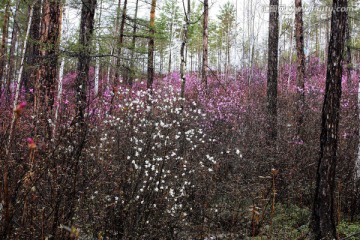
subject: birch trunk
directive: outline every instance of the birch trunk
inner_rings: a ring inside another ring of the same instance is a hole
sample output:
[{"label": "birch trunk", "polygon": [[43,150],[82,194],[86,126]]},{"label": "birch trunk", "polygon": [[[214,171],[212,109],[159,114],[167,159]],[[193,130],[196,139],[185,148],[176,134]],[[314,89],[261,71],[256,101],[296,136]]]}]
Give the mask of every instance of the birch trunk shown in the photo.
[{"label": "birch trunk", "polygon": [[[95,69],[94,84],[94,92],[95,96],[97,96],[99,91],[99,82],[100,66],[100,62],[99,57],[96,57]],[[100,3],[100,8],[98,18],[98,22],[96,44],[96,53],[99,54],[100,47],[99,38],[99,32],[101,28],[101,22],[102,4],[102,0]]]},{"label": "birch trunk", "polygon": [[6,63],[7,55],[7,44],[8,34],[10,11],[10,0],[7,0],[4,16],[2,30],[2,40],[0,50],[0,95],[1,97],[3,81],[5,67]]},{"label": "birch trunk", "polygon": [[[25,38],[23,47],[22,52],[20,67],[17,79],[16,89],[15,92],[15,96],[13,104],[13,108],[15,111],[17,104],[18,106],[18,102],[20,90],[20,85],[23,71],[24,65],[25,54],[26,48],[28,41],[31,23],[33,15],[33,8],[37,1],[35,1],[31,6],[28,23],[27,30]],[[8,151],[12,140],[12,133],[14,126],[16,118],[16,116],[14,113],[13,115],[10,130],[8,141],[7,151]]]},{"label": "birch trunk", "polygon": [[[31,6],[26,34],[22,51],[21,63],[19,72],[17,80],[17,84],[15,93],[15,97],[13,107],[14,110],[10,127],[8,140],[7,145],[5,151],[6,156],[9,157],[10,150],[15,124],[19,116],[15,112],[16,107],[18,102],[20,87],[21,78],[23,70],[25,55],[26,47],[28,40],[33,13],[33,8],[36,0]],[[8,163],[5,159],[3,166],[4,170],[3,173],[3,183],[4,193],[3,197],[4,201],[4,216],[2,230],[0,233],[0,239],[6,239],[9,232],[11,221],[10,215],[11,207],[11,203],[9,194],[8,189],[9,189],[8,182]]]},{"label": "birch trunk", "polygon": [[15,63],[14,56],[16,51],[17,41],[18,28],[17,23],[17,15],[19,11],[19,8],[20,0],[17,0],[15,12],[13,17],[14,21],[12,29],[11,40],[11,45],[9,53],[9,57],[7,65],[6,74],[4,81],[3,81],[6,86],[7,95],[10,96],[10,84],[12,79],[15,78],[16,74],[14,70],[15,68]]},{"label": "birch trunk", "polygon": [[[57,102],[55,111],[55,115],[53,129],[53,135],[51,136],[55,137],[56,135],[56,130],[58,118],[58,115],[62,100],[63,84],[64,67],[65,63],[65,59],[66,58],[62,57],[59,72],[58,82],[57,93]],[[67,30],[64,26],[65,21],[67,23],[66,18],[67,20],[66,6],[65,8],[66,1],[64,1],[63,4],[63,11],[62,22],[61,26],[62,30],[60,29],[61,34],[60,39],[60,47],[62,47],[61,45],[63,45],[66,39],[66,34]]]}]

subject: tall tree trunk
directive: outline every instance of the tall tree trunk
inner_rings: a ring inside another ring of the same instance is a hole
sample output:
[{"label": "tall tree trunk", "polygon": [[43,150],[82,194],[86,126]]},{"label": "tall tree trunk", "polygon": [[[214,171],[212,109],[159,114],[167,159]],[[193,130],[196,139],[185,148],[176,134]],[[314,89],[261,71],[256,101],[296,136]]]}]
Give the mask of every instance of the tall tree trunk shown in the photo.
[{"label": "tall tree trunk", "polygon": [[277,93],[278,63],[278,52],[279,30],[279,23],[278,0],[270,0],[269,28],[268,49],[268,63],[267,86],[267,100],[268,122],[268,140],[271,146],[276,140],[277,138]]},{"label": "tall tree trunk", "polygon": [[[171,71],[172,63],[172,50],[173,44],[172,46],[173,38],[173,29],[174,21],[174,17],[173,15],[171,20],[170,27],[170,31],[169,48],[169,52],[168,69],[168,73],[172,72]],[[172,9],[172,14],[175,14],[175,10],[173,6]]]},{"label": "tall tree trunk", "polygon": [[156,4],[156,0],[152,0],[151,4],[150,17],[150,33],[148,47],[148,59],[147,82],[147,87],[148,89],[152,89],[153,82],[154,78],[154,51],[155,47],[154,43],[155,25],[155,14]]},{"label": "tall tree trunk", "polygon": [[89,78],[89,70],[91,58],[91,45],[94,28],[94,18],[97,0],[83,0],[82,3],[81,15],[80,30],[79,42],[80,46],[80,51],[78,59],[77,73],[76,82],[76,97],[77,119],[80,124],[83,124],[87,101],[87,94]]},{"label": "tall tree trunk", "polygon": [[119,75],[121,67],[121,60],[120,60],[122,49],[124,34],[125,23],[126,19],[127,5],[127,0],[124,0],[122,15],[121,20],[119,37],[118,42],[118,57],[116,62],[115,77],[115,81],[118,83],[120,75]]},{"label": "tall tree trunk", "polygon": [[346,26],[346,35],[345,39],[346,45],[346,64],[347,82],[347,86],[350,90],[352,88],[352,84],[351,73],[352,68],[351,49],[351,28],[349,16],[347,17]]},{"label": "tall tree trunk", "polygon": [[[111,64],[109,64],[108,68],[108,72],[107,83],[110,84],[110,80],[114,81],[113,82],[113,84],[116,84],[115,78],[116,70],[112,65],[114,65],[116,66],[118,59],[115,57],[111,57],[110,60]],[[113,33],[114,35],[118,33],[119,32],[120,20],[121,2],[121,0],[118,0],[117,12],[115,24],[115,28]],[[119,39],[117,39],[111,49],[110,54],[110,55],[114,55],[116,51],[116,47],[118,40]],[[108,85],[107,87],[109,87]]]},{"label": "tall tree trunk", "polygon": [[136,44],[136,35],[135,37],[137,30],[137,22],[138,6],[139,0],[136,0],[134,18],[134,23],[133,30],[132,43],[131,48],[132,46],[131,61],[131,65],[130,69],[131,73],[130,74],[128,83],[130,87],[132,86],[136,71],[135,70],[135,59],[134,59]]},{"label": "tall tree trunk", "polygon": [[7,0],[5,8],[4,19],[3,17],[2,35],[2,39],[0,49],[0,97],[2,93],[3,80],[4,78],[4,73],[7,57],[7,47],[8,31],[9,27],[10,7],[10,0]]},{"label": "tall tree trunk", "polygon": [[9,53],[8,64],[6,75],[6,76],[3,81],[6,86],[7,98],[9,101],[10,91],[11,91],[10,86],[12,80],[15,79],[16,75],[15,71],[13,71],[15,63],[15,58],[14,56],[16,51],[17,39],[18,30],[17,19],[17,15],[19,11],[20,0],[17,0],[15,11],[13,18],[14,20],[12,29],[11,40],[11,45]]},{"label": "tall tree trunk", "polygon": [[[98,56],[96,59],[95,67],[94,86],[94,92],[95,96],[97,96],[99,92],[99,88],[100,68],[100,60]],[[99,54],[100,48],[100,43],[99,39],[101,26],[101,22],[102,6],[102,0],[101,0],[100,5],[100,7],[98,17],[98,21],[96,43],[96,53]]]},{"label": "tall tree trunk", "polygon": [[207,87],[207,76],[208,58],[208,13],[209,11],[208,0],[204,0],[204,5],[203,24],[203,46],[202,65],[202,82],[205,86],[206,89]]},{"label": "tall tree trunk", "polygon": [[[337,238],[336,232],[335,213],[335,182],[337,158],[338,128],[339,123],[340,101],[341,97],[342,63],[345,41],[345,33],[347,13],[343,11],[337,11],[333,10],[331,20],[331,32],[329,44],[327,66],[325,95],[322,113],[322,120],[320,142],[320,154],[318,162],[315,197],[310,225],[311,233],[311,239],[321,239],[328,240]],[[341,9],[347,7],[347,0],[333,0],[333,9]]]},{"label": "tall tree trunk", "polygon": [[56,86],[58,75],[58,57],[60,42],[61,31],[62,15],[62,9],[61,0],[43,0],[43,15],[41,29],[41,54],[44,59],[40,68],[41,74],[40,80],[42,87],[42,92],[44,99],[45,106],[50,109],[53,108],[56,91]]},{"label": "tall tree trunk", "polygon": [[299,140],[303,140],[303,126],[304,118],[305,92],[305,61],[304,44],[303,25],[303,21],[302,0],[295,0],[295,31],[296,39],[297,61],[297,73],[296,77],[297,91],[297,95],[296,108],[297,112],[296,116],[297,120],[296,132],[296,136]]},{"label": "tall tree trunk", "polygon": [[[54,119],[53,129],[53,133],[52,136],[55,137],[56,133],[56,131],[58,116],[62,100],[63,86],[63,80],[65,61],[65,57],[63,56],[61,60],[59,71],[58,81],[56,107]],[[65,40],[66,33],[68,29],[66,29],[64,24],[67,18],[67,14],[66,10],[65,3],[66,0],[64,0],[63,5],[62,21],[61,28],[60,45],[64,44]]]},{"label": "tall tree trunk", "polygon": [[51,139],[53,130],[50,121],[53,117],[52,112],[54,105],[56,93],[56,87],[58,79],[58,57],[61,32],[62,14],[62,9],[61,0],[43,0],[40,39],[40,59],[38,68],[36,70],[34,109],[36,118],[35,124],[35,132],[39,131],[49,139]]},{"label": "tall tree trunk", "polygon": [[290,37],[289,54],[289,62],[290,64],[288,77],[287,84],[287,89],[289,92],[290,86],[291,77],[292,65],[292,60],[293,56],[292,58],[293,52],[293,38],[294,30],[293,26],[294,24],[294,20],[291,24]]},{"label": "tall tree trunk", "polygon": [[[358,133],[358,138],[359,136],[358,144],[358,148],[357,157],[355,161],[355,182],[356,186],[359,186],[360,182],[359,183],[360,177],[360,128],[359,126]],[[360,123],[360,79],[359,79],[358,84],[357,90],[358,88],[357,103],[357,112],[359,121]],[[360,78],[360,72],[358,68],[357,71],[359,77]]]},{"label": "tall tree trunk", "polygon": [[41,52],[40,54],[40,38],[41,16],[41,1],[37,1],[34,6],[33,11],[33,16],[31,24],[30,33],[29,37],[30,39],[28,46],[26,50],[26,65],[24,69],[24,73],[21,80],[25,88],[27,102],[34,102],[34,90],[37,72],[35,67],[39,66]]},{"label": "tall tree trunk", "polygon": [[62,222],[68,222],[71,226],[74,221],[74,216],[76,213],[76,205],[78,194],[78,174],[80,170],[80,161],[82,157],[82,152],[84,148],[88,130],[88,125],[85,118],[87,109],[87,100],[89,77],[89,72],[91,57],[91,51],[94,28],[96,4],[97,6],[97,0],[82,0],[81,15],[79,39],[80,50],[78,55],[77,76],[75,81],[76,93],[76,115],[75,119],[76,124],[74,130],[74,138],[76,143],[72,154],[73,158],[73,163],[71,171],[71,176],[72,176],[70,189],[67,195],[67,204],[64,209],[68,212],[62,216]]},{"label": "tall tree trunk", "polygon": [[190,23],[190,0],[188,0],[187,12],[186,13],[184,0],[183,1],[183,7],[185,15],[185,23],[183,26],[183,40],[181,46],[180,53],[181,61],[180,66],[181,84],[181,88],[180,97],[183,98],[184,98],[185,94],[185,89],[186,79],[185,75],[186,65],[186,57],[185,52],[187,41],[188,34],[188,30]]}]

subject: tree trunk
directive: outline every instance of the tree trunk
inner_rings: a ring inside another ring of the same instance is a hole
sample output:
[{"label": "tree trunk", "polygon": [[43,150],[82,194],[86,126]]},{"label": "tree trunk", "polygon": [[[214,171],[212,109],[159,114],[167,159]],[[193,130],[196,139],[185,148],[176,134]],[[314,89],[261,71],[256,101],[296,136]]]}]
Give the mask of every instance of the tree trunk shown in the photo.
[{"label": "tree trunk", "polygon": [[[359,126],[358,133],[359,140],[358,143],[358,148],[357,157],[355,161],[355,178],[356,184],[359,184],[360,174],[360,128]],[[357,105],[357,110],[358,118],[360,121],[360,78],[358,82],[358,86]],[[360,72],[358,68],[358,76],[360,76]]]},{"label": "tree trunk", "polygon": [[84,122],[84,116],[86,108],[87,92],[89,76],[89,69],[91,58],[90,54],[91,52],[91,45],[94,28],[94,18],[97,0],[83,0],[81,12],[80,33],[79,39],[80,49],[80,53],[78,59],[77,73],[76,82],[76,97],[77,117],[80,124]]},{"label": "tree trunk", "polygon": [[[322,120],[320,142],[320,154],[318,164],[316,182],[316,187],[312,215],[310,224],[311,234],[311,239],[321,239],[328,240],[337,238],[336,232],[335,213],[335,182],[337,158],[338,128],[339,123],[340,101],[341,97],[342,63],[345,40],[345,33],[347,13],[343,11],[333,11],[331,19],[331,32],[329,44],[327,66],[325,95],[322,113]],[[333,9],[347,8],[347,0],[333,0]]]},{"label": "tree trunk", "polygon": [[27,102],[34,102],[34,90],[36,78],[36,71],[35,66],[39,66],[41,52],[40,54],[40,37],[41,15],[41,1],[37,1],[34,6],[33,11],[33,16],[31,24],[30,33],[29,37],[30,39],[28,46],[26,50],[26,65],[24,69],[24,73],[21,80],[25,88]]},{"label": "tree trunk", "polygon": [[[112,83],[112,84],[116,84],[115,79],[116,70],[112,65],[116,66],[118,59],[114,56],[110,58],[110,62],[111,62],[108,67],[108,72],[107,83],[110,84],[110,80],[114,81]],[[115,29],[113,33],[114,35],[118,33],[119,31],[120,20],[121,0],[118,0],[117,12],[115,24]],[[116,45],[118,41],[118,40],[114,42],[114,44],[111,49],[110,54],[110,55],[114,55],[116,51]],[[108,85],[107,87],[109,87]]]},{"label": "tree trunk", "polygon": [[267,100],[268,122],[268,139],[269,143],[275,142],[277,138],[277,93],[278,63],[278,52],[279,30],[279,23],[278,0],[270,0],[269,28],[268,49],[268,63],[267,86]]},{"label": "tree trunk", "polygon": [[35,105],[36,107],[43,106],[45,111],[53,109],[56,91],[56,86],[58,71],[58,58],[60,39],[61,33],[60,33],[62,17],[61,4],[59,0],[56,1],[44,0],[42,10],[41,28],[40,39],[40,53],[41,59],[39,68],[37,69],[35,90],[36,98]]},{"label": "tree trunk", "polygon": [[154,77],[154,51],[155,47],[154,43],[155,25],[155,14],[156,4],[156,0],[152,0],[151,4],[150,19],[150,30],[148,46],[148,68],[147,72],[148,76],[147,81],[147,88],[152,90],[152,88]]},{"label": "tree trunk", "polygon": [[207,87],[207,76],[208,58],[208,13],[209,11],[208,0],[204,0],[203,28],[203,46],[202,65],[202,82],[205,86],[206,89]]},{"label": "tree trunk", "polygon": [[[94,92],[95,96],[97,96],[99,92],[99,84],[100,66],[100,60],[98,56],[96,59],[95,68],[94,85]],[[101,27],[101,22],[102,4],[102,0],[101,0],[100,4],[100,8],[98,17],[98,21],[97,32],[99,33],[95,35],[98,35],[96,39],[96,53],[99,54],[100,49],[100,45],[99,38],[98,38],[100,34],[99,34]]]},{"label": "tree trunk", "polygon": [[4,76],[4,71],[6,63],[7,57],[7,48],[8,30],[9,26],[10,8],[10,0],[7,0],[6,6],[5,7],[5,11],[3,20],[2,33],[2,39],[0,49],[0,97],[2,93],[2,88]]},{"label": "tree trunk", "polygon": [[11,91],[10,86],[11,80],[15,78],[17,76],[16,75],[15,71],[13,71],[15,63],[15,58],[14,56],[16,51],[17,39],[18,30],[17,21],[17,15],[19,11],[20,0],[17,0],[15,12],[13,17],[14,21],[12,29],[11,44],[9,55],[8,64],[6,75],[5,79],[3,81],[6,86],[7,98],[9,100],[10,93]]},{"label": "tree trunk", "polygon": [[296,116],[297,120],[296,138],[299,140],[303,140],[304,105],[305,105],[305,65],[304,41],[303,28],[303,21],[302,0],[295,0],[295,31],[296,39],[297,61],[297,73],[296,77],[297,91],[297,95],[296,108],[297,112]]},{"label": "tree trunk", "polygon": [[181,76],[181,88],[180,97],[184,99],[185,93],[186,76],[185,78],[186,61],[185,50],[187,42],[188,29],[190,24],[190,0],[188,0],[188,6],[187,13],[186,13],[184,1],[183,0],[183,5],[185,16],[185,23],[183,26],[183,40],[181,46],[180,52],[181,56],[180,74]]},{"label": "tree trunk", "polygon": [[124,0],[123,10],[121,20],[120,29],[120,33],[118,41],[118,57],[116,63],[115,76],[115,80],[118,84],[119,78],[120,75],[119,75],[121,67],[121,60],[120,60],[122,49],[124,35],[124,31],[126,18],[127,4],[127,0]]},{"label": "tree trunk", "polygon": [[347,86],[350,90],[352,88],[352,84],[351,73],[352,68],[351,49],[351,29],[349,16],[347,17],[346,26],[346,35],[345,39],[346,45],[346,64],[347,82]]},{"label": "tree trunk", "polygon": [[[172,72],[171,71],[172,63],[172,50],[173,44],[172,46],[173,38],[173,30],[174,20],[174,16],[172,15],[172,17],[170,25],[170,32],[169,47],[169,51],[168,68],[168,73]],[[175,10],[173,6],[172,8],[172,14],[174,14],[175,16]]]},{"label": "tree trunk", "polygon": [[293,20],[291,27],[290,34],[290,38],[289,55],[289,64],[290,62],[289,73],[287,83],[287,89],[289,92],[290,88],[290,83],[291,79],[292,63],[293,47],[293,40],[294,28],[292,26],[294,25],[294,21]]},{"label": "tree trunk", "polygon": [[[65,62],[65,58],[63,57],[62,57],[59,70],[58,82],[57,95],[57,101],[55,113],[53,129],[53,133],[52,136],[55,137],[59,110],[61,105],[62,100],[63,84],[63,79]],[[61,28],[60,45],[64,43],[66,38],[65,37],[67,29],[65,29],[64,24],[65,20],[66,22],[67,14],[65,4],[65,3],[66,0],[63,3],[63,11]]]},{"label": "tree trunk", "polygon": [[137,30],[137,22],[138,6],[139,0],[136,0],[136,3],[134,17],[134,23],[133,30],[132,43],[131,48],[132,46],[131,61],[131,65],[130,69],[131,73],[130,74],[128,83],[130,87],[132,86],[136,71],[135,70],[135,61],[134,57],[136,45],[136,35],[135,37]]}]

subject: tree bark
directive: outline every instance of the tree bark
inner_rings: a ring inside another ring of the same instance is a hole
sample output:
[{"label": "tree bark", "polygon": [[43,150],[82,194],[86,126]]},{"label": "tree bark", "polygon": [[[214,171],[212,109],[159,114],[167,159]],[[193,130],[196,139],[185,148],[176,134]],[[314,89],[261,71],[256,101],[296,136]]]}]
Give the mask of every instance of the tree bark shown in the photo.
[{"label": "tree bark", "polygon": [[40,62],[40,41],[41,11],[41,1],[37,1],[34,6],[33,11],[33,16],[31,24],[30,33],[29,37],[30,39],[28,46],[26,50],[26,65],[24,69],[24,73],[21,80],[25,88],[27,102],[34,102],[34,90],[37,70],[36,72],[35,66],[39,66]]},{"label": "tree bark", "polygon": [[148,65],[147,76],[148,74],[147,83],[147,87],[148,89],[152,89],[153,82],[154,78],[154,51],[155,47],[154,43],[155,25],[155,14],[156,4],[156,0],[152,0],[151,4],[150,17],[150,33],[148,45]]},{"label": "tree bark", "polygon": [[[114,84],[117,82],[115,80],[116,68],[112,67],[112,65],[116,66],[118,58],[112,57],[110,59],[111,64],[109,64],[108,69],[108,75],[107,80],[108,86],[106,87],[109,87],[110,82],[110,78],[113,82],[111,83]],[[122,0],[118,0],[117,12],[115,24],[115,30],[113,34],[115,35],[116,34],[119,32],[120,19],[121,1]],[[114,55],[116,51],[116,43],[119,41],[117,40],[112,47],[110,53],[110,55]]]},{"label": "tree bark", "polygon": [[79,39],[80,49],[80,53],[78,59],[77,73],[76,82],[76,97],[77,119],[79,123],[84,123],[84,116],[86,108],[87,92],[88,85],[89,79],[89,70],[91,58],[90,54],[91,52],[91,45],[94,28],[94,18],[97,1],[95,0],[83,0],[81,12],[80,33]]},{"label": "tree bark", "polygon": [[121,60],[120,60],[122,49],[124,34],[125,23],[126,19],[127,5],[127,0],[124,0],[123,9],[121,20],[119,37],[118,44],[118,57],[116,62],[115,77],[115,81],[119,81],[119,74],[121,67]]},{"label": "tree bark", "polygon": [[5,65],[6,65],[7,55],[7,48],[8,30],[9,26],[10,8],[10,0],[7,0],[6,6],[5,7],[5,11],[3,20],[2,33],[2,39],[0,49],[0,95],[1,97],[3,81]]},{"label": "tree bark", "polygon": [[322,120],[320,142],[320,153],[317,170],[316,179],[316,187],[312,215],[310,224],[311,234],[311,239],[321,239],[328,240],[337,238],[336,232],[335,213],[335,184],[337,156],[338,130],[341,94],[342,64],[345,41],[345,33],[347,13],[336,9],[347,8],[347,0],[333,0],[333,10],[331,18],[331,29],[328,53],[326,80],[325,96],[322,111]]},{"label": "tree bark", "polygon": [[[358,133],[358,138],[359,136],[358,145],[357,156],[355,162],[355,171],[354,169],[355,175],[355,186],[357,186],[360,184],[359,179],[360,181],[360,128],[359,126]],[[357,113],[359,121],[360,123],[360,80],[359,78],[357,89],[358,89],[357,100]],[[357,70],[358,76],[360,76],[360,72],[358,68]]]},{"label": "tree bark", "polygon": [[297,112],[296,116],[297,120],[296,133],[296,138],[299,140],[303,140],[303,128],[304,116],[305,94],[304,90],[305,86],[305,61],[304,44],[303,25],[303,21],[302,0],[295,0],[295,31],[296,39],[297,61],[297,73],[296,77],[297,91],[297,95],[296,108]]},{"label": "tree bark", "polygon": [[205,86],[206,89],[207,87],[207,70],[206,72],[208,65],[208,13],[209,11],[208,0],[204,0],[204,5],[203,24],[203,46],[202,73],[202,82]]},{"label": "tree bark", "polygon": [[[53,132],[52,136],[55,137],[56,133],[56,131],[58,116],[62,100],[63,86],[63,80],[64,72],[65,60],[64,55],[61,59],[60,67],[59,70],[58,81],[56,106],[54,120],[53,128]],[[65,29],[64,24],[66,20],[67,16],[66,8],[65,6],[66,0],[64,0],[63,4],[62,17],[61,31],[60,42],[60,46],[64,43],[66,38],[65,37],[67,29]]]},{"label": "tree bark", "polygon": [[40,87],[35,90],[40,90],[40,99],[45,105],[46,109],[51,109],[53,108],[56,92],[56,85],[58,77],[58,58],[60,39],[61,33],[62,13],[61,0],[44,0],[43,5],[43,14],[41,26],[41,46],[40,51],[43,58],[39,71],[40,79]]},{"label": "tree bark", "polygon": [[173,38],[173,29],[174,23],[175,10],[173,6],[172,7],[172,15],[173,13],[170,25],[170,32],[169,47],[169,51],[168,68],[168,73],[172,72],[171,71],[172,65],[172,50],[173,44],[172,46]]},{"label": "tree bark", "polygon": [[349,16],[347,17],[346,26],[346,35],[345,39],[346,45],[346,66],[347,82],[347,86],[350,90],[352,88],[352,84],[351,73],[352,68],[351,49],[351,29]]},{"label": "tree bark", "polygon": [[268,63],[267,86],[267,100],[268,122],[268,139],[269,143],[275,142],[277,138],[277,93],[278,63],[278,52],[279,30],[279,15],[278,8],[279,4],[278,0],[270,0],[269,28],[268,49]]},{"label": "tree bark", "polygon": [[15,79],[16,75],[15,71],[13,71],[15,63],[15,58],[14,56],[16,51],[17,37],[18,32],[17,19],[17,15],[19,11],[20,0],[17,0],[15,12],[13,18],[14,19],[11,36],[11,45],[9,53],[8,64],[8,66],[6,70],[6,75],[4,79],[3,77],[3,82],[6,86],[7,98],[5,99],[9,100],[11,90],[10,88],[10,84],[12,79]]},{"label": "tree bark", "polygon": [[128,83],[130,87],[132,86],[136,71],[135,70],[135,61],[134,57],[136,45],[136,38],[137,26],[137,22],[138,6],[139,0],[136,0],[134,18],[134,23],[133,30],[132,43],[131,48],[132,46],[131,61],[131,68],[130,66],[131,72],[129,78],[129,79]]},{"label": "tree bark", "polygon": [[[98,96],[99,90],[100,66],[100,60],[98,56],[96,59],[95,67],[94,86],[94,92],[95,96]],[[102,6],[102,0],[101,0],[100,4],[100,8],[98,16],[98,21],[96,43],[96,53],[99,54],[100,48],[99,33],[101,28],[101,24]]]},{"label": "tree bark", "polygon": [[185,75],[186,65],[186,55],[185,51],[187,42],[188,32],[189,27],[190,23],[190,12],[191,14],[190,5],[190,0],[188,0],[187,5],[187,11],[186,13],[184,0],[183,1],[183,5],[185,16],[185,23],[183,26],[183,39],[180,50],[181,60],[180,67],[181,87],[180,97],[184,99],[185,95],[185,89],[186,79]]}]

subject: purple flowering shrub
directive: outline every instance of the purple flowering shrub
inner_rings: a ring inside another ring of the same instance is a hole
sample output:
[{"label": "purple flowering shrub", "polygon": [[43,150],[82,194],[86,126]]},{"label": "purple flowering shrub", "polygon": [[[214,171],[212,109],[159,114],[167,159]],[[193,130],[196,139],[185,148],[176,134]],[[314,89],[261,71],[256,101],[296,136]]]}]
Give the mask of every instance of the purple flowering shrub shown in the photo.
[{"label": "purple flowering shrub", "polygon": [[[19,235],[37,237],[53,235],[60,239],[73,234],[57,227],[61,225],[79,228],[81,236],[100,236],[112,239],[125,238],[145,239],[186,238],[190,236],[202,238],[224,232],[236,233],[239,238],[245,237],[255,222],[249,210],[250,206],[259,206],[264,216],[269,216],[268,202],[271,185],[269,178],[272,168],[279,170],[277,181],[277,201],[310,207],[317,161],[320,131],[320,120],[324,91],[326,66],[314,58],[308,60],[306,73],[303,139],[296,138],[296,104],[297,98],[296,65],[285,65],[280,68],[278,87],[278,137],[276,150],[266,144],[266,69],[256,67],[239,71],[236,75],[226,77],[209,74],[206,90],[197,74],[187,74],[186,79],[185,100],[179,97],[181,82],[180,75],[176,72],[157,78],[151,95],[146,89],[146,83],[140,80],[135,81],[131,89],[124,85],[108,87],[104,75],[100,80],[98,96],[93,91],[94,69],[90,69],[90,77],[85,118],[86,128],[80,131],[76,121],[75,90],[76,72],[69,72],[64,77],[61,101],[56,103],[59,107],[58,119],[53,115],[56,108],[46,112],[37,112],[32,103],[28,102],[16,124],[7,160],[12,171],[9,177],[9,188],[13,198],[12,216],[18,226],[11,231],[12,236]],[[352,187],[352,172],[358,142],[357,97],[357,74],[353,71],[351,82],[344,73],[338,161],[338,180],[344,197],[340,203],[344,212],[355,212],[360,210],[349,203],[356,197]],[[4,158],[12,112],[11,102],[14,97],[2,93],[0,104],[0,138],[2,162]],[[20,102],[25,100],[24,89],[21,93]],[[269,158],[275,154],[276,159]]]}]

